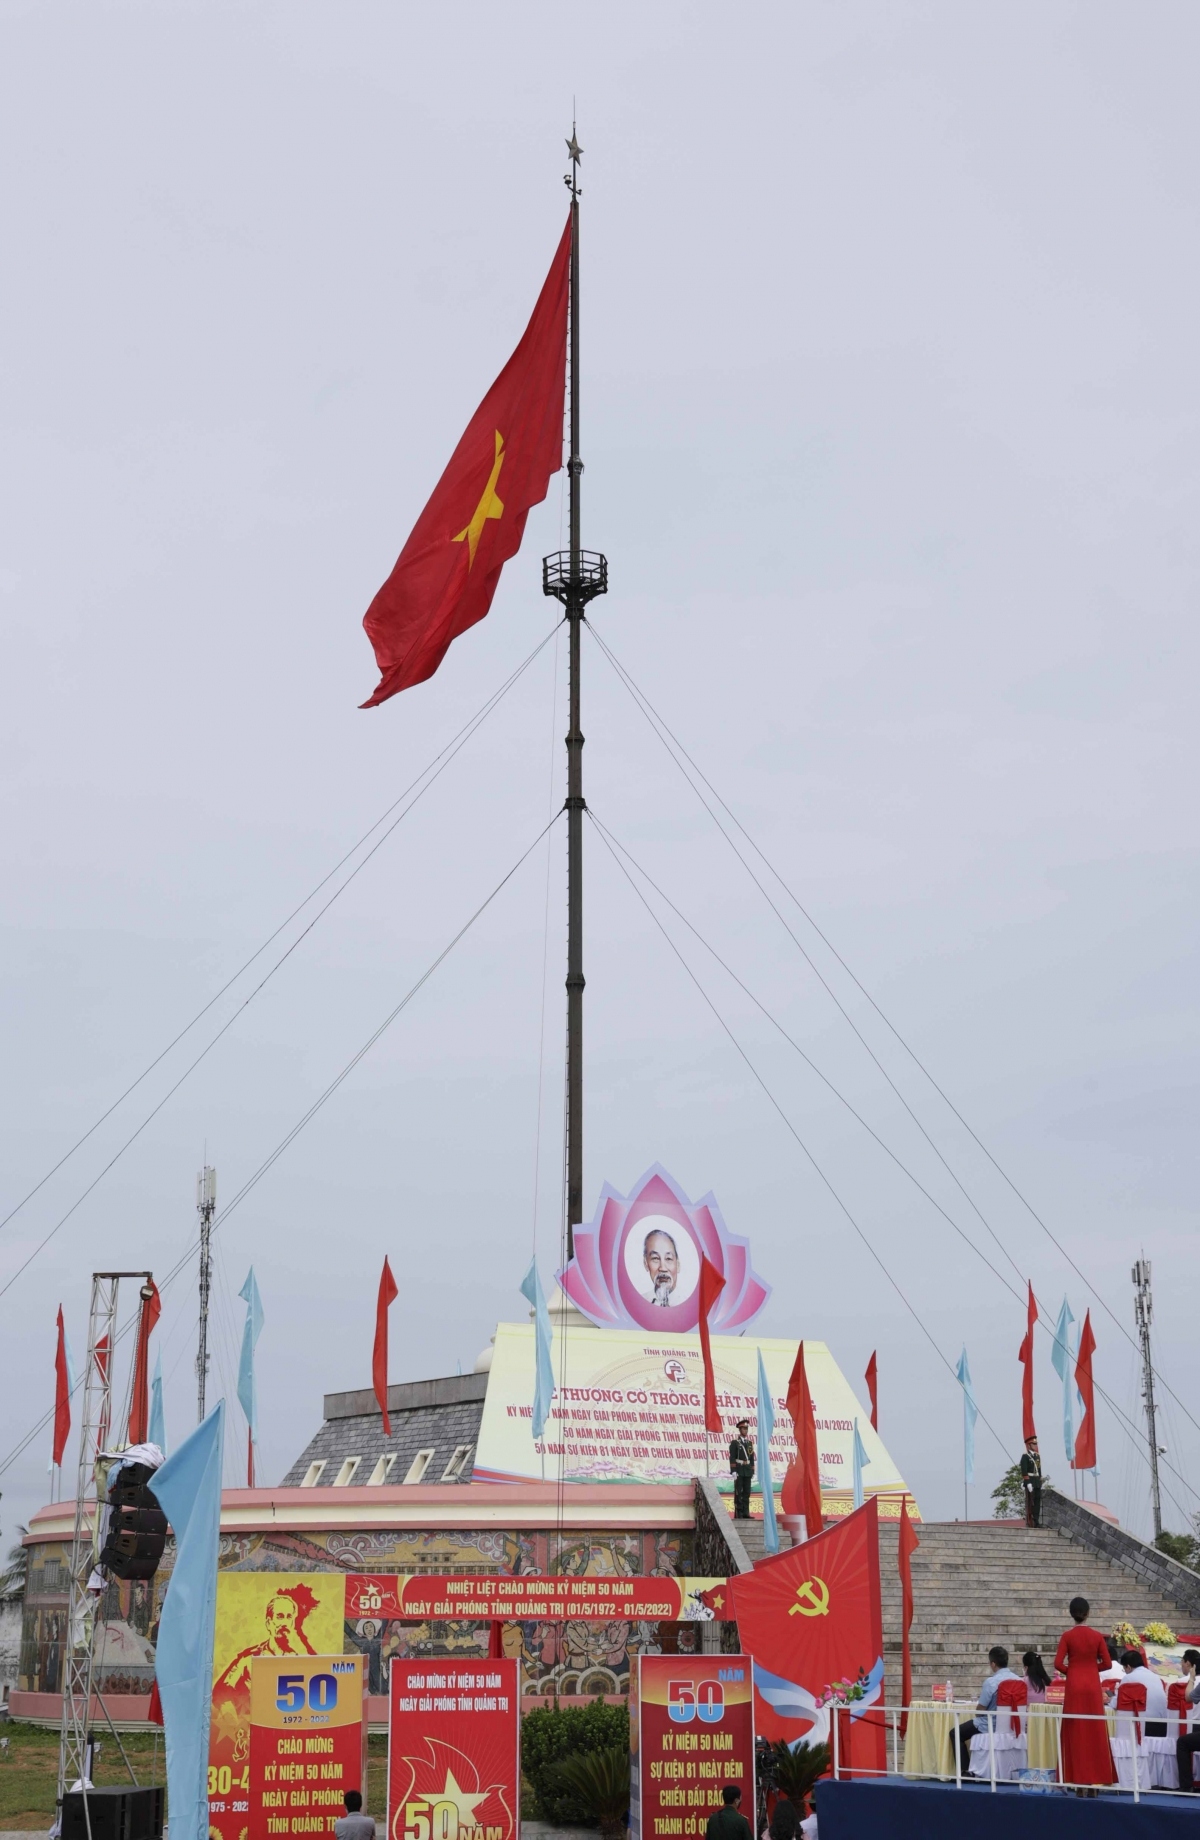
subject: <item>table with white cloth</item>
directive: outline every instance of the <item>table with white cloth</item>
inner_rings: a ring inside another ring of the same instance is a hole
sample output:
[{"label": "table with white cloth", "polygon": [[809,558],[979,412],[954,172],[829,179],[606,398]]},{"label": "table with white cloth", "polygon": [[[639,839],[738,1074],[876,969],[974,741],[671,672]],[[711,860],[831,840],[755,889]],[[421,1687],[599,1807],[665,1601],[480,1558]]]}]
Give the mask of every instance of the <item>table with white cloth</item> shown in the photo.
[{"label": "table with white cloth", "polygon": [[929,1701],[915,1701],[910,1705],[903,1755],[902,1772],[905,1776],[938,1778],[942,1780],[954,1780],[954,1758],[951,1748],[951,1734],[955,1726],[973,1717],[973,1710],[967,1705]]}]

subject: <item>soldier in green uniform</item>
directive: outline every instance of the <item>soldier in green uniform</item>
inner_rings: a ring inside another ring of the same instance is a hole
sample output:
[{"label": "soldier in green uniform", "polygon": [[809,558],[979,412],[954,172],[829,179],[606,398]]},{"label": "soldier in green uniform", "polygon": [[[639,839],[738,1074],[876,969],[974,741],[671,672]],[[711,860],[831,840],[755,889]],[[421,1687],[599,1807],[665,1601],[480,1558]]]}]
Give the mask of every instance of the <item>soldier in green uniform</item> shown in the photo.
[{"label": "soldier in green uniform", "polygon": [[1036,1435],[1026,1439],[1026,1449],[1019,1462],[1024,1494],[1025,1518],[1027,1527],[1036,1528],[1041,1526],[1042,1480],[1042,1470]]},{"label": "soldier in green uniform", "polygon": [[750,1519],[750,1492],[755,1463],[755,1452],[753,1442],[748,1438],[749,1421],[744,1419],[737,1422],[737,1435],[729,1444],[729,1459],[730,1469],[735,1478],[734,1495],[734,1518]]}]

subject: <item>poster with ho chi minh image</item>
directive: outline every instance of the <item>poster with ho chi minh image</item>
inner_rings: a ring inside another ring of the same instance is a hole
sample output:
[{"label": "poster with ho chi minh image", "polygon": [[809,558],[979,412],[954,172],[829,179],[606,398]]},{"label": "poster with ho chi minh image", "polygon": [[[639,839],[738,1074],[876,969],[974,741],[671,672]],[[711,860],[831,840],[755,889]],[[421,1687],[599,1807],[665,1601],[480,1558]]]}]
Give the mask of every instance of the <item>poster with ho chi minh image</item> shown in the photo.
[{"label": "poster with ho chi minh image", "polygon": [[259,1655],[250,1660],[249,1840],[307,1840],[308,1836],[330,1834],[345,1811],[346,1791],[366,1789],[366,1733],[363,1656],[334,1655],[314,1657]]},{"label": "poster with ho chi minh image", "polygon": [[506,1658],[465,1661],[456,1657],[394,1658],[389,1680],[388,1840],[518,1840],[520,1765],[519,1722],[519,1664]]},{"label": "poster with ho chi minh image", "polygon": [[260,1657],[302,1662],[312,1657],[341,1655],[344,1648],[344,1576],[339,1573],[224,1572],[219,1574],[214,1639],[214,1671],[209,1750],[209,1831],[214,1840],[249,1840],[251,1772],[250,1761],[252,1663]]}]

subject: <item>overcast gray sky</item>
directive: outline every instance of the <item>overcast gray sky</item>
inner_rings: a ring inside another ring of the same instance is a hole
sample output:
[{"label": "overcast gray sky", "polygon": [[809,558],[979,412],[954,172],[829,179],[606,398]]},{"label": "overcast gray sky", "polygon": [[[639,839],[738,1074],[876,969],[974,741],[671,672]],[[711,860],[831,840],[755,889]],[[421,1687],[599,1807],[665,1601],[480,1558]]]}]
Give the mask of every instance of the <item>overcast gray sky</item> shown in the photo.
[{"label": "overcast gray sky", "polygon": [[[466,421],[522,330],[562,226],[572,97],[584,149],[584,539],[611,559],[595,625],[1127,1330],[1134,1257],[1153,1260],[1161,1371],[1195,1415],[1196,1007],[1197,10],[1188,4],[601,5],[33,4],[0,4],[3,287],[0,586],[4,655],[0,1213],[9,1209],[282,920],[550,628],[538,559],[561,539],[560,483],[532,518],[486,623],[458,641],[431,683],[362,714],[377,673],[360,622]],[[499,1319],[516,1319],[533,1230],[541,989],[550,920],[537,1238],[547,1275],[557,1241],[562,1119],[563,837],[552,836],[219,1234],[216,1391],[230,1391],[248,1263],[263,1291],[261,1473],[275,1482],[319,1422],[322,1391],[368,1383],[374,1286],[386,1251],[405,1291],[393,1314],[393,1379],[468,1368]],[[80,1349],[93,1267],[176,1264],[194,1237],[194,1178],[206,1149],[227,1200],[255,1170],[521,853],[561,797],[562,667],[553,642],[349,890],[0,1302],[1,1459],[50,1404],[56,1306]],[[961,1407],[951,1378],[592,834],[587,841],[586,1196],[662,1161],[693,1196],[711,1188],[774,1290],[762,1331],[824,1338],[855,1385],[878,1346],[884,1436],[928,1516],[962,1513]],[[586,795],[602,818],[1002,1272],[1019,1283],[591,644],[585,652]],[[1020,1306],[693,943],[686,951],[765,1082],[951,1363],[966,1341],[982,1410],[975,1515],[1018,1440]],[[1015,1264],[1049,1304],[1093,1305],[1099,1379],[1141,1427],[1132,1348],[792,910],[802,935]],[[247,977],[0,1235],[5,1283],[252,987]],[[193,1268],[168,1290],[162,1331],[171,1435],[194,1419]],[[1145,1460],[1102,1407],[1099,1492],[1128,1525],[1149,1531]],[[45,1498],[48,1432],[0,1480],[5,1535]],[[1065,1473],[1048,1339],[1039,1340],[1039,1418],[1049,1473]],[[1200,1432],[1168,1400],[1169,1463],[1200,1486]],[[1198,1498],[1170,1472],[1169,1526]]]}]

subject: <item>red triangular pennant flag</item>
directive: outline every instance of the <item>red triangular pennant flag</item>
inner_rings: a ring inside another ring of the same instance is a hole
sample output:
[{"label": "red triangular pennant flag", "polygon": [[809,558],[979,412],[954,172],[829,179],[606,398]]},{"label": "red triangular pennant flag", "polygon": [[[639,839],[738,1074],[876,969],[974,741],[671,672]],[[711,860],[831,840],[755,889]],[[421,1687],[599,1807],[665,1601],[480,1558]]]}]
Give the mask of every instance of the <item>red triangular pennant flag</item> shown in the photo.
[{"label": "red triangular pennant flag", "polygon": [[389,1263],[385,1255],[377,1298],[377,1310],[372,1367],[374,1392],[382,1414],[385,1435],[392,1436],[387,1396],[388,1380],[388,1308],[399,1292],[391,1272]]},{"label": "red triangular pennant flag", "polygon": [[57,1342],[55,1360],[56,1385],[55,1396],[54,1429],[52,1459],[55,1466],[61,1465],[71,1423],[70,1391],[65,1342],[65,1327],[62,1309],[60,1305],[57,1317]]},{"label": "red triangular pennant flag", "polygon": [[709,1316],[727,1282],[706,1257],[702,1255],[699,1288],[699,1329],[704,1377],[704,1421],[707,1432],[720,1434],[723,1429],[721,1415],[717,1404],[715,1380],[710,1343]]}]

